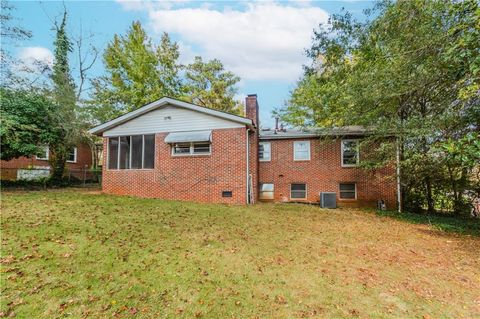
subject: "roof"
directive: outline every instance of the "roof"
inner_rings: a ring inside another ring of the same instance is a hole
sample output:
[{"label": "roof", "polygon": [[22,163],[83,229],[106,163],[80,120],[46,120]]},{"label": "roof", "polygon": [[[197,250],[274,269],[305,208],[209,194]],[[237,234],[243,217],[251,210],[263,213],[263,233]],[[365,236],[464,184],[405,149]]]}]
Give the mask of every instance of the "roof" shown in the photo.
[{"label": "roof", "polygon": [[306,138],[310,138],[326,136],[362,136],[368,133],[368,130],[360,126],[344,126],[346,127],[330,128],[302,129],[294,129],[276,130],[266,129],[260,130],[259,137],[261,139],[267,140],[274,139],[285,139]]},{"label": "roof", "polygon": [[105,123],[99,125],[89,130],[89,133],[99,135],[107,130],[129,121],[142,115],[149,112],[165,106],[170,105],[194,111],[206,114],[243,124],[252,128],[254,127],[252,120],[245,117],[229,113],[208,108],[190,103],[167,97],[162,97],[162,98],[139,108],[139,109],[132,111]]}]

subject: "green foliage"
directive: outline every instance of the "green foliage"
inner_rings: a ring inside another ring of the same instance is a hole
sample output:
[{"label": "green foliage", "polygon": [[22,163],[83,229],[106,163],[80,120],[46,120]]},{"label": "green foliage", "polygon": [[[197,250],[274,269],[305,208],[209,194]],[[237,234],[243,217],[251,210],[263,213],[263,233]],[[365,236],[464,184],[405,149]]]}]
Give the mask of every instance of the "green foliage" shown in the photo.
[{"label": "green foliage", "polygon": [[458,216],[439,214],[418,214],[405,212],[401,213],[393,211],[376,211],[377,215],[395,218],[404,221],[415,224],[422,224],[431,225],[439,230],[447,232],[480,237],[480,220],[469,218],[459,218]]},{"label": "green foliage", "polygon": [[113,40],[108,45],[104,55],[104,60],[106,75],[92,81],[94,91],[90,109],[94,118],[102,122],[109,120],[119,115],[136,109],[163,96],[180,97],[182,88],[179,73],[181,68],[178,63],[179,53],[178,44],[171,41],[168,34],[164,33],[158,46],[152,43],[139,21],[133,23],[125,36],[115,35]]},{"label": "green foliage", "polygon": [[[278,111],[284,120],[295,125],[320,126],[362,125],[372,129],[374,134],[366,139],[377,139],[390,136],[395,133],[401,144],[402,179],[406,203],[409,209],[435,211],[440,205],[439,200],[447,193],[455,211],[465,211],[465,203],[472,199],[468,197],[471,173],[480,159],[477,153],[469,153],[469,165],[465,166],[465,162],[441,160],[444,152],[437,147],[446,143],[455,143],[478,129],[480,121],[479,100],[478,94],[480,53],[478,47],[480,41],[479,24],[479,6],[475,0],[453,2],[441,1],[413,0],[393,2],[387,1],[380,2],[367,14],[375,14],[364,23],[356,22],[349,13],[334,15],[330,18],[330,24],[316,29],[311,49],[306,52],[313,62],[306,69],[304,77],[293,91],[288,106]],[[389,149],[393,149],[394,139],[387,139],[384,143],[392,144]],[[395,160],[391,151],[389,161]]]},{"label": "green foliage", "polygon": [[49,143],[53,136],[52,118],[51,117],[55,107],[52,101],[45,97],[45,95],[32,92],[0,88],[0,98],[2,109],[2,113],[0,129],[1,151],[1,160],[8,160],[24,156],[29,157],[39,152],[39,146]]},{"label": "green foliage", "polygon": [[61,23],[56,26],[56,38],[54,44],[55,48],[54,52],[55,58],[52,75],[53,89],[52,93],[56,108],[52,115],[53,120],[49,123],[55,131],[55,135],[50,142],[50,152],[49,161],[52,168],[52,180],[60,182],[63,178],[67,157],[70,149],[77,143],[80,138],[80,123],[77,121],[75,85],[71,76],[68,55],[72,50],[72,46],[67,34],[66,28],[67,18],[67,13],[65,10]]},{"label": "green foliage", "polygon": [[201,57],[197,56],[192,64],[188,65],[186,69],[186,85],[187,97],[192,103],[203,106],[227,112],[240,114],[243,110],[241,105],[233,99],[237,91],[235,86],[241,79],[231,72],[224,70],[224,67],[220,60],[215,59],[207,62],[203,62]]}]

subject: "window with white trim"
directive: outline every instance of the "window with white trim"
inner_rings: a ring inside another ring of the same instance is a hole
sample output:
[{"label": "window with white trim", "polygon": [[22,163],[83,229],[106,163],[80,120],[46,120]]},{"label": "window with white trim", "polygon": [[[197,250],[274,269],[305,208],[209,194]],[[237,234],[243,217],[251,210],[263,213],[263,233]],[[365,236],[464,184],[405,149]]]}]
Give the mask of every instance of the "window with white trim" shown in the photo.
[{"label": "window with white trim", "polygon": [[67,155],[67,162],[72,163],[76,163],[77,161],[77,147],[73,147],[69,152]]},{"label": "window with white trim", "polygon": [[343,139],[341,142],[341,163],[343,167],[350,167],[357,166],[359,163],[359,143],[358,139]]},{"label": "window with white trim", "polygon": [[178,156],[199,155],[209,155],[211,152],[211,144],[208,142],[192,142],[188,143],[176,143],[172,145],[172,155]]},{"label": "window with white trim", "polygon": [[354,183],[340,183],[339,186],[340,199],[355,199],[357,198],[356,189],[356,184]]},{"label": "window with white trim", "polygon": [[108,140],[108,169],[154,169],[155,137],[152,133],[151,135],[138,135],[130,136],[110,137]]},{"label": "window with white trim", "polygon": [[48,160],[49,158],[49,146],[41,146],[41,150],[36,155],[36,159],[39,160]]},{"label": "window with white trim", "polygon": [[293,199],[306,199],[307,195],[307,189],[306,184],[294,183],[296,184],[291,184],[290,191],[290,198]]},{"label": "window with white trim", "polygon": [[274,198],[274,184],[272,183],[261,183],[259,189],[259,199],[264,200],[273,200]]},{"label": "window with white trim", "polygon": [[259,153],[259,161],[270,161],[271,159],[271,143],[269,142],[260,142],[258,151]]},{"label": "window with white trim", "polygon": [[299,161],[310,160],[310,141],[294,141],[294,160]]}]

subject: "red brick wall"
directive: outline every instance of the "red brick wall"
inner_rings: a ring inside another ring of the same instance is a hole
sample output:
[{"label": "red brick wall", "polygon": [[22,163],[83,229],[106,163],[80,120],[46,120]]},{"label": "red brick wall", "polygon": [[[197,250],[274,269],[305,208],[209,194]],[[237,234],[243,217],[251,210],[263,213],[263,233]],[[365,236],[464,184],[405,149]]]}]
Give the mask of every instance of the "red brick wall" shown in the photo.
[{"label": "red brick wall", "polygon": [[245,104],[246,117],[251,119],[255,128],[255,129],[249,132],[249,170],[251,174],[252,178],[252,184],[253,204],[258,200],[258,176],[259,172],[258,161],[258,148],[259,124],[258,126],[259,118],[259,107],[256,94],[251,94],[246,97]]},{"label": "red brick wall", "polygon": [[[143,197],[204,202],[240,204],[246,204],[246,127],[236,129],[221,129],[212,131],[212,139],[211,154],[203,156],[171,156],[171,146],[163,142],[167,133],[157,133],[155,140],[155,168],[142,170],[108,170],[107,165],[107,138],[104,138],[104,158],[102,187],[105,193]],[[222,197],[222,191],[233,191],[232,197]]]},{"label": "red brick wall", "polygon": [[[337,206],[376,206],[376,201],[380,199],[386,200],[387,209],[394,209],[396,205],[396,188],[394,167],[387,167],[373,172],[354,167],[341,167],[341,139],[330,140],[310,139],[311,147],[311,161],[293,161],[293,139],[286,140],[271,140],[271,162],[259,162],[259,183],[274,183],[274,191],[275,201],[290,201],[290,183],[307,183],[307,202],[319,202],[319,192],[337,192]],[[339,199],[339,182],[351,182],[357,184],[357,200]]]},{"label": "red brick wall", "polygon": [[[31,158],[22,157],[8,161],[0,161],[1,174],[1,178],[5,180],[10,179],[16,179],[17,169],[33,167],[37,166],[42,167],[46,167],[50,166],[48,160],[38,160],[35,156],[29,157]],[[69,169],[91,168],[92,162],[92,155],[91,150],[89,144],[82,143],[77,146],[77,159],[76,163],[71,163],[67,162],[65,166]]]}]

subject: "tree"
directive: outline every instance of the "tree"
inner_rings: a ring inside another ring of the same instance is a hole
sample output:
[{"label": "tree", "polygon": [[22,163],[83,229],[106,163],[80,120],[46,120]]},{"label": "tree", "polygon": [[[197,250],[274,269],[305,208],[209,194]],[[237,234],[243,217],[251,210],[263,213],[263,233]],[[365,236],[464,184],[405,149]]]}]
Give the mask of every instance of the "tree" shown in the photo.
[{"label": "tree", "polygon": [[188,65],[186,69],[186,84],[187,98],[193,103],[203,106],[227,112],[240,114],[242,109],[239,103],[233,98],[237,92],[235,85],[241,80],[230,71],[225,71],[222,63],[216,59],[211,60],[207,62],[203,62],[201,57],[197,56],[192,64]]},{"label": "tree", "polygon": [[0,34],[2,39],[2,47],[0,50],[0,55],[1,63],[0,68],[1,86],[4,87],[20,83],[22,79],[20,78],[11,71],[13,66],[18,66],[19,62],[10,55],[4,48],[5,43],[9,41],[16,41],[28,39],[32,36],[31,32],[19,26],[11,24],[16,20],[11,13],[15,8],[5,0],[1,0],[0,24],[1,30]]},{"label": "tree", "polygon": [[[477,1],[447,2],[443,1],[411,0],[395,2],[385,1],[378,3],[371,13],[373,18],[362,23],[355,21],[349,13],[331,16],[329,26],[322,26],[315,31],[312,47],[306,52],[313,62],[306,69],[304,77],[293,91],[288,106],[278,111],[285,121],[298,125],[330,126],[351,125],[363,125],[372,129],[375,133],[367,139],[377,139],[395,134],[400,144],[403,189],[407,206],[411,210],[432,212],[437,210],[464,211],[468,183],[455,181],[465,181],[471,174],[473,166],[458,168],[458,161],[441,161],[441,145],[461,140],[470,133],[479,130],[479,120],[478,95],[480,55],[478,48],[480,34],[478,30],[479,10]],[[393,150],[396,146],[388,138],[383,141]],[[476,160],[469,163],[480,162],[480,153]]]},{"label": "tree", "polygon": [[181,99],[207,107],[229,112],[240,113],[241,107],[233,98],[237,91],[235,85],[239,82],[239,78],[232,73],[224,70],[223,64],[217,59],[205,62],[200,57],[196,57],[194,62],[185,67],[178,62],[180,53],[178,44],[172,41],[167,33],[163,33],[159,45],[154,44],[139,22],[134,22],[125,36],[115,35],[113,39],[108,45],[103,56],[106,74],[92,81],[93,90],[88,110],[92,117],[92,122],[104,122],[156,100],[164,96]]},{"label": "tree", "polygon": [[21,90],[13,90],[5,88],[0,88],[0,100],[2,107],[2,116],[0,128],[1,152],[1,160],[9,160],[23,156],[29,157],[39,152],[39,146],[47,144],[52,139],[53,133],[51,123],[52,121],[51,116],[55,108],[54,104],[45,95]]},{"label": "tree", "polygon": [[70,71],[68,55],[72,50],[72,45],[68,37],[66,29],[67,17],[67,13],[65,9],[60,25],[56,25],[56,38],[54,44],[55,48],[54,53],[55,58],[52,75],[53,89],[52,95],[56,107],[53,120],[50,124],[54,129],[55,134],[50,141],[50,156],[49,160],[52,167],[52,174],[51,178],[55,183],[63,179],[67,157],[71,148],[75,146],[79,139],[80,131],[79,124],[76,117],[76,100],[75,85],[71,76]]},{"label": "tree", "polygon": [[159,45],[154,45],[138,21],[132,24],[126,36],[115,35],[113,40],[108,45],[103,56],[106,71],[106,75],[92,81],[93,91],[90,110],[94,113],[94,118],[100,121],[109,120],[123,113],[134,110],[163,96],[178,97],[182,95],[182,87],[179,73],[182,67],[178,64],[179,52],[178,43],[172,42],[167,33],[163,34]]}]

